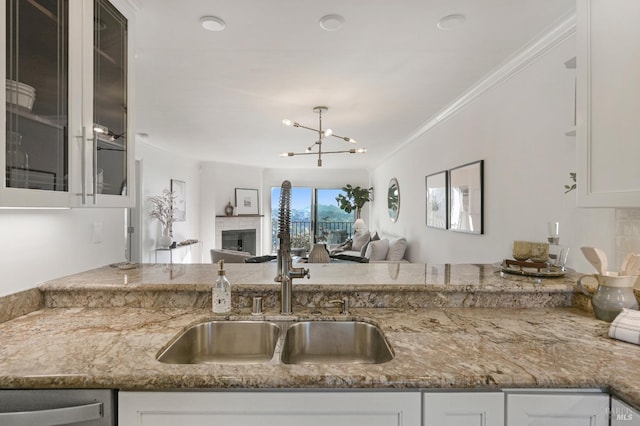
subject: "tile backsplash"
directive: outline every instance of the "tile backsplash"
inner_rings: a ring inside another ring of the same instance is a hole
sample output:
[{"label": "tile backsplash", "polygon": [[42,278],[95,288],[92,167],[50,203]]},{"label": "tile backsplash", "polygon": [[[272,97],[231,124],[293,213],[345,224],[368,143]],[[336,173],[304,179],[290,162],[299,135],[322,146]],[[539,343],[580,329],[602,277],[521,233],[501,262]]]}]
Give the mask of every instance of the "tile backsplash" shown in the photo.
[{"label": "tile backsplash", "polygon": [[624,208],[626,209],[616,209],[616,242],[615,240],[616,255],[615,264],[610,267],[610,269],[617,270],[622,261],[623,257],[630,252],[636,252],[640,253],[640,209]]}]

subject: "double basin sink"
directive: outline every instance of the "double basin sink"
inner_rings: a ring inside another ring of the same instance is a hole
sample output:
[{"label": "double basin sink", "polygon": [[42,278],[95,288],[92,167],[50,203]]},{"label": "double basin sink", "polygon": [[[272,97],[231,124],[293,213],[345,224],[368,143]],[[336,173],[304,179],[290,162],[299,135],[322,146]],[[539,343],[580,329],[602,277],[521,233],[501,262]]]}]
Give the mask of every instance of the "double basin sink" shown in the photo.
[{"label": "double basin sink", "polygon": [[252,321],[214,320],[195,325],[173,338],[167,346],[159,352],[157,358],[160,362],[172,364],[191,364],[214,363],[234,364],[251,363],[314,364],[378,364],[390,361],[395,356],[382,331],[377,326],[360,321]]}]

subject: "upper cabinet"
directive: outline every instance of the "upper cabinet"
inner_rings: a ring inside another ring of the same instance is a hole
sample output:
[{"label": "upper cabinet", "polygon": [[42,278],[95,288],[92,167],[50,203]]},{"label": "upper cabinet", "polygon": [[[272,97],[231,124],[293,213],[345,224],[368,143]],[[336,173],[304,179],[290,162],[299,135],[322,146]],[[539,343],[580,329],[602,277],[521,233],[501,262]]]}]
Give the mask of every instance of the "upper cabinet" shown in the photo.
[{"label": "upper cabinet", "polygon": [[640,26],[636,23],[640,17],[640,0],[579,0],[577,4],[577,151],[578,155],[577,184],[578,205],[588,207],[640,207],[640,121],[637,116],[640,109]]},{"label": "upper cabinet", "polygon": [[0,97],[5,108],[5,119],[0,125],[0,163],[4,163],[5,175],[0,186],[0,207],[128,207],[134,204],[133,106],[132,99],[132,39],[133,15],[126,2],[101,0],[85,1],[53,0],[0,0],[0,21],[6,24],[0,40],[2,48],[0,72],[5,74],[6,89]]}]

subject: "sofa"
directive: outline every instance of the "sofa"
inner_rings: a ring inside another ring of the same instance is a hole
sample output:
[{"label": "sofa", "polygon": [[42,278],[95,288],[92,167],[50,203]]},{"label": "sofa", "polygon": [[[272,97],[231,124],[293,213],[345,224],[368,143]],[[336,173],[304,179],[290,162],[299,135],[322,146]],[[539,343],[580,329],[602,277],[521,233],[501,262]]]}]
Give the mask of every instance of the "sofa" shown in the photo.
[{"label": "sofa", "polygon": [[343,255],[366,258],[371,263],[377,263],[385,262],[389,263],[396,262],[409,262],[405,259],[407,244],[407,240],[403,237],[380,237],[377,232],[372,235],[367,230],[361,231],[357,230],[352,239],[334,248],[331,252],[332,256],[339,254]]}]

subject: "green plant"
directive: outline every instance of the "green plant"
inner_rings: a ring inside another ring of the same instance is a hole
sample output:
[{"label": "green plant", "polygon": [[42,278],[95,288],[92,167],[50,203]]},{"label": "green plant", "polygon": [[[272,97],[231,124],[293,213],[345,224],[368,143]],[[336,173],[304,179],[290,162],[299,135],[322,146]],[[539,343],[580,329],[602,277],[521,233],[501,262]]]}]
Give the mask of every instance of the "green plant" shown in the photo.
[{"label": "green plant", "polygon": [[576,181],[576,172],[570,172],[569,175],[570,178],[573,182],[573,184],[569,185],[564,185],[565,190],[566,188],[565,194],[571,192],[571,191],[576,189],[577,186]]},{"label": "green plant", "polygon": [[371,201],[371,198],[373,187],[367,188],[362,188],[358,186],[353,187],[352,185],[348,184],[341,189],[346,193],[344,194],[340,194],[336,199],[339,207],[347,213],[354,211],[356,218],[359,218],[361,213],[362,208],[366,202]]}]

